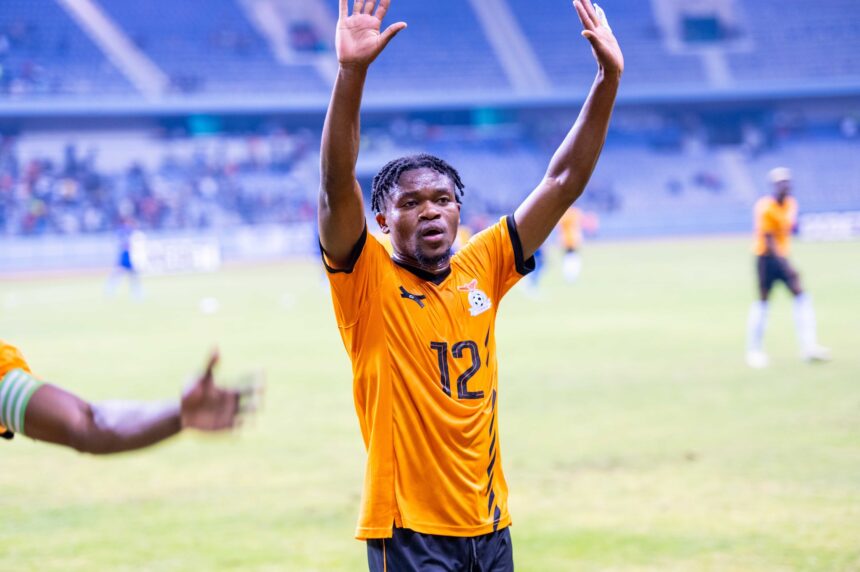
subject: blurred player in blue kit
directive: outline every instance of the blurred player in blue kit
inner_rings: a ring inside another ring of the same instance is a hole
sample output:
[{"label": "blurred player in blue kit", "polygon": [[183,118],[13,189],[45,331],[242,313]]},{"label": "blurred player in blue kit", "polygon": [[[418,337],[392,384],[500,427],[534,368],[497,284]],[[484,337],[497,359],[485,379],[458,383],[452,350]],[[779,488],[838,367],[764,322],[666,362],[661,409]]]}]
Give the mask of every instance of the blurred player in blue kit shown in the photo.
[{"label": "blurred player in blue kit", "polygon": [[109,297],[114,295],[123,276],[128,276],[131,293],[136,300],[141,300],[143,296],[141,281],[132,256],[132,242],[143,236],[135,227],[134,220],[127,216],[122,222],[117,234],[118,254],[115,265],[108,279],[106,286],[106,293]]}]

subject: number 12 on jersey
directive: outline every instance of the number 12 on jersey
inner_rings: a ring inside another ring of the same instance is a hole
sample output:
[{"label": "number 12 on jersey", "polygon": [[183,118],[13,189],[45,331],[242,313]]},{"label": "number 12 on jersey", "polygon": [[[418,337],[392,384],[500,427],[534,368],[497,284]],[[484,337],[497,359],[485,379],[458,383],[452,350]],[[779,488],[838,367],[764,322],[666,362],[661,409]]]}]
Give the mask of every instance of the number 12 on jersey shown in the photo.
[{"label": "number 12 on jersey", "polygon": [[[481,360],[477,344],[472,340],[457,342],[451,346],[451,353],[454,359],[462,359],[468,349],[472,361],[471,366],[457,378],[457,399],[481,399],[485,396],[483,391],[468,391],[467,382],[477,373],[481,366]],[[451,386],[448,362],[448,342],[430,342],[430,349],[437,353],[441,384],[443,391],[451,397]]]}]

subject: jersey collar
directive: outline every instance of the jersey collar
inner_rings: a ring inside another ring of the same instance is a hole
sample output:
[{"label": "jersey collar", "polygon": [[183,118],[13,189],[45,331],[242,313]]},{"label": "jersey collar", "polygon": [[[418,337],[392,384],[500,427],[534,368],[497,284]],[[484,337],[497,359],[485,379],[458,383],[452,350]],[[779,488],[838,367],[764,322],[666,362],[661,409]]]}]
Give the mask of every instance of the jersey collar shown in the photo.
[{"label": "jersey collar", "polygon": [[423,269],[412,266],[398,260],[392,257],[392,261],[397,265],[413,274],[423,280],[431,282],[438,286],[451,274],[451,269],[450,264],[445,270],[438,274],[434,274]]}]

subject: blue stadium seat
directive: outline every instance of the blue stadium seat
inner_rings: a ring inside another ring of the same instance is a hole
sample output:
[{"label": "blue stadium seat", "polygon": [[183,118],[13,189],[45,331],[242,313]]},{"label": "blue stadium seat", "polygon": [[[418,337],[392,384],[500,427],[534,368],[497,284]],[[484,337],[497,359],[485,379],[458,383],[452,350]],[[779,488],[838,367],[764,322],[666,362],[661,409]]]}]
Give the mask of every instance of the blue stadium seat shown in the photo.
[{"label": "blue stadium seat", "polygon": [[56,2],[36,2],[32,0],[3,0],[0,10],[0,96],[11,94],[23,98],[86,96],[96,93],[135,95],[135,89],[118,70],[108,61],[100,50]]}]

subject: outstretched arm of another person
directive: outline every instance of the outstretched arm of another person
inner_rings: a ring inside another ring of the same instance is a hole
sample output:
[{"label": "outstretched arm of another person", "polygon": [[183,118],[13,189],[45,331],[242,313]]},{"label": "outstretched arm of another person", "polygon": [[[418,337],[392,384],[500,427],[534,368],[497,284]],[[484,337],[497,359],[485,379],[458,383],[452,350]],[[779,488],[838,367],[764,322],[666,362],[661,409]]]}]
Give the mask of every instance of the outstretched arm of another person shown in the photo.
[{"label": "outstretched arm of another person", "polygon": [[31,438],[73,448],[81,452],[96,454],[110,454],[144,448],[164,440],[189,427],[207,431],[217,431],[233,428],[238,422],[242,413],[251,408],[251,398],[261,390],[259,386],[230,389],[220,387],[214,384],[213,370],[218,360],[218,353],[213,353],[204,372],[186,389],[181,398],[171,402],[153,403],[129,401],[114,401],[91,404],[53,384],[43,384],[33,391],[25,406],[22,427],[14,427]]},{"label": "outstretched arm of another person", "polygon": [[574,125],[552,158],[542,181],[517,209],[514,215],[525,258],[532,256],[553,230],[566,210],[582,193],[595,167],[606,138],[608,127],[624,66],[623,54],[601,8],[587,0],[574,0],[574,7],[583,26],[582,35],[590,42],[598,67],[598,72],[587,98]]}]

